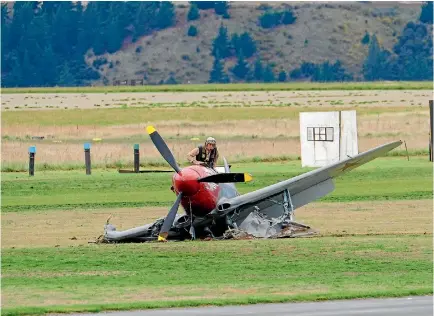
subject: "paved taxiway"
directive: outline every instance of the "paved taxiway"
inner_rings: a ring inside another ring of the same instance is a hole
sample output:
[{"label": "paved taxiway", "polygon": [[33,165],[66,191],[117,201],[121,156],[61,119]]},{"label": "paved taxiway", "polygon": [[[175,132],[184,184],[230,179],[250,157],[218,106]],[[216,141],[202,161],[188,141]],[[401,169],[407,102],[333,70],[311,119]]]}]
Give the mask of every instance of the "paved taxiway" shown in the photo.
[{"label": "paved taxiway", "polygon": [[[208,316],[238,315],[237,316],[247,315],[251,316],[260,315],[264,315],[268,316],[275,315],[281,316],[286,315],[314,316],[351,315],[390,316],[410,315],[427,316],[433,316],[433,296],[424,296],[420,297],[411,297],[380,299],[370,299],[348,300],[302,303],[262,304],[238,306],[216,307],[182,308],[149,310],[98,313],[98,315],[119,316],[197,316],[199,315]],[[73,314],[76,316],[94,316],[97,314],[93,313],[91,314]]]}]

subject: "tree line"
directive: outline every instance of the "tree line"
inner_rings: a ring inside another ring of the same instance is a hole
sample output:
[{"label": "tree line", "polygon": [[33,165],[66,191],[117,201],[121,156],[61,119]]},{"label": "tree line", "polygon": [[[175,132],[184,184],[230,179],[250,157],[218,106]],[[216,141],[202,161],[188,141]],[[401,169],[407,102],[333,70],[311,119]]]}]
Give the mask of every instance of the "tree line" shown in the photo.
[{"label": "tree line", "polygon": [[89,1],[85,9],[81,2],[61,1],[16,1],[13,6],[13,15],[9,10],[6,2],[1,5],[2,86],[8,87],[47,86],[67,86],[88,85],[91,80],[99,79],[100,74],[85,63],[85,54],[91,48],[95,55],[117,52],[125,41],[135,42],[139,37],[172,26],[175,18],[174,5],[170,2],[125,2]]},{"label": "tree line", "polygon": [[427,25],[423,23],[419,23],[409,22],[405,27],[396,44],[393,48],[392,52],[384,49],[381,47],[375,34],[370,38],[369,51],[363,67],[363,74],[365,79],[370,81],[381,80],[403,80],[407,81],[416,80],[433,80],[433,43],[431,34],[432,30],[428,31]]}]

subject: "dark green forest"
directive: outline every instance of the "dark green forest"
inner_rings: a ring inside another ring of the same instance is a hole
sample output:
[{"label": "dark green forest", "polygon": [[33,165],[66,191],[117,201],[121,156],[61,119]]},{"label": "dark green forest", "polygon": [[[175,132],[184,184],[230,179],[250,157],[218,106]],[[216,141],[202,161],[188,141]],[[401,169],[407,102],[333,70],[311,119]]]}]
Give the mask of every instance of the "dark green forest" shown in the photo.
[{"label": "dark green forest", "polygon": [[[97,56],[106,53],[113,53],[121,49],[125,42],[134,42],[140,37],[156,31],[174,26],[176,17],[174,5],[170,2],[116,2],[90,1],[85,9],[80,2],[51,2],[23,1],[14,3],[11,13],[6,4],[2,4],[1,25],[2,64],[1,75],[1,87],[86,86],[93,80],[99,79],[99,72],[85,63],[85,55],[91,48]],[[209,53],[214,59],[213,67],[209,75],[209,82],[266,82],[302,80],[309,81],[353,81],[353,77],[338,60],[317,64],[305,62],[298,69],[276,72],[272,65],[261,60],[255,39],[247,32],[229,34],[224,24],[225,19],[231,19],[229,3],[223,1],[215,2],[192,2],[187,18],[190,21],[198,19],[202,10],[214,9],[215,14],[222,16],[223,21]],[[433,80],[433,45],[432,36],[433,10],[432,1],[422,4],[419,20],[408,23],[398,35],[398,41],[392,51],[386,50],[379,45],[376,35],[366,33],[361,42],[369,47],[369,52],[363,67],[363,78],[368,81],[383,80]],[[266,10],[257,23],[264,29],[297,23],[297,18],[289,8],[284,11]],[[232,74],[225,73],[224,65],[227,58],[236,57],[237,64],[229,70]],[[197,36],[198,29],[189,27],[189,36]]]},{"label": "dark green forest", "polygon": [[9,14],[6,4],[2,4],[1,24],[2,30],[2,87],[71,86],[88,85],[90,80],[99,79],[99,73],[86,65],[84,58],[86,52],[92,47],[94,54],[113,53],[121,49],[124,40],[129,37],[133,42],[141,36],[172,26],[174,22],[174,5],[170,2],[117,2],[95,1],[89,2],[85,10],[80,2],[74,3],[69,1],[61,2],[42,2],[32,1],[20,2],[16,1],[13,7],[13,16]]}]

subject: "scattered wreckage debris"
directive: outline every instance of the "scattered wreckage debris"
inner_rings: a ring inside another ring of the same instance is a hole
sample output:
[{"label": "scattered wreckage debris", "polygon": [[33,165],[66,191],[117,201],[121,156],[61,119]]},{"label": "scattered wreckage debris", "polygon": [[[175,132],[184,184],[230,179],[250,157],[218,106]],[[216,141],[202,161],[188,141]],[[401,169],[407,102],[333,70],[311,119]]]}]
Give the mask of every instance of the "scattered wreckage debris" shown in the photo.
[{"label": "scattered wreckage debris", "polygon": [[302,229],[297,229],[297,232],[293,232],[289,227],[280,232],[280,233],[266,238],[254,236],[254,235],[240,229],[231,229],[226,231],[222,239],[246,240],[257,239],[269,239],[288,238],[307,237],[312,236],[318,234],[318,232],[312,230]]},{"label": "scattered wreckage debris", "polygon": [[229,229],[223,234],[223,239],[234,239],[238,240],[249,239],[265,239],[290,238],[311,236],[317,234],[311,227],[294,221],[283,221],[279,219],[269,219],[258,211],[254,211],[245,219],[238,229]]},{"label": "scattered wreckage debris", "polygon": [[[306,237],[316,235],[318,232],[314,230],[309,226],[294,221],[286,220],[282,220],[282,218],[270,219],[263,214],[255,210],[248,215],[242,222],[240,226],[235,228],[229,228],[220,236],[215,236],[211,233],[204,236],[198,236],[198,239],[206,241],[213,240],[231,240],[270,239],[287,238]],[[158,234],[165,219],[160,218],[152,224],[148,224],[122,232],[117,232],[115,226],[109,223],[109,218],[105,226],[105,234],[99,236],[94,243],[125,243],[150,242],[158,240]],[[178,241],[189,240],[188,234],[180,234],[167,239],[170,241]],[[182,216],[177,216],[174,222],[176,224]],[[129,238],[119,238],[122,233],[125,236],[129,235]],[[189,222],[187,219],[180,222]],[[171,228],[176,230],[176,226]]]}]

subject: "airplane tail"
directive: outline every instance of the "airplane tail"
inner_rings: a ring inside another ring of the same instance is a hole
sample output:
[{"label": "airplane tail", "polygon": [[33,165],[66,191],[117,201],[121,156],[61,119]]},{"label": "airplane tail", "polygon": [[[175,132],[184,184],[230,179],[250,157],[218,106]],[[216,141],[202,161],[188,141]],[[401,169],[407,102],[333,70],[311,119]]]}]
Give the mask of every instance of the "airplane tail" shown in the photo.
[{"label": "airplane tail", "polygon": [[226,173],[230,173],[230,167],[225,157],[223,157],[224,164],[224,168]]}]

